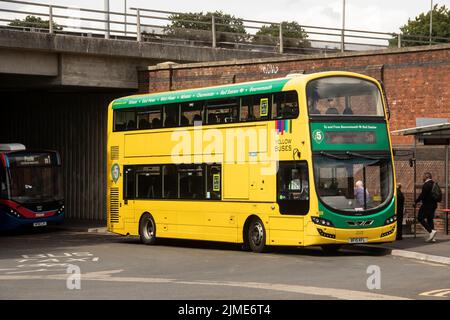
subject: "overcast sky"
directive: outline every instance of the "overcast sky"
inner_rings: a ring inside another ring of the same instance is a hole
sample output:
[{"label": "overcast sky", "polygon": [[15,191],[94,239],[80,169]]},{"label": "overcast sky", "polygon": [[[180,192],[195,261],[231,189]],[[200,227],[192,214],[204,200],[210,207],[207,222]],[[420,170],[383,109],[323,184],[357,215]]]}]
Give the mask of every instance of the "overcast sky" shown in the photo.
[{"label": "overcast sky", "polygon": [[[332,27],[341,27],[342,0],[150,0],[127,0],[127,6],[174,11],[211,11],[220,10],[243,18],[269,21],[294,20],[304,25],[308,25]],[[346,14],[346,28],[368,30],[394,32],[410,18],[430,9],[430,0],[346,0],[347,5]],[[30,0],[33,2],[58,4],[99,9],[104,8],[104,0],[46,0],[36,1]],[[123,11],[124,0],[110,0],[112,10]],[[435,4],[450,6],[450,0],[434,0]]]}]

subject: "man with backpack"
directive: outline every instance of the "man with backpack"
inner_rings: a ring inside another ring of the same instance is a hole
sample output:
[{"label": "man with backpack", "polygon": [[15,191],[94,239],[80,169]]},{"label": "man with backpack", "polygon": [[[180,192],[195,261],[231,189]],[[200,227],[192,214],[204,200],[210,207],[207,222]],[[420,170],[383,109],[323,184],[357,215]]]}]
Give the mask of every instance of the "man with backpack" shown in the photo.
[{"label": "man with backpack", "polygon": [[435,211],[437,207],[437,203],[442,200],[442,194],[440,189],[437,183],[432,180],[432,174],[426,171],[423,175],[423,184],[421,193],[415,201],[414,208],[418,202],[422,202],[421,206],[418,213],[418,220],[426,230],[429,234],[429,236],[426,240],[426,242],[435,242],[436,231],[434,228],[434,222],[433,222]]}]

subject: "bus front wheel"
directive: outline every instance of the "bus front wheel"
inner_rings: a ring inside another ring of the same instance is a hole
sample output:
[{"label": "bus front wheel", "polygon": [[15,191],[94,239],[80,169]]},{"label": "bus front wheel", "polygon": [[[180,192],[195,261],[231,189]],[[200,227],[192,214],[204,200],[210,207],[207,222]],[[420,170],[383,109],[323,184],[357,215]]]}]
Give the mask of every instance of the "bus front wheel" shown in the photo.
[{"label": "bus front wheel", "polygon": [[250,224],[250,225],[248,229],[247,237],[248,244],[250,248],[253,252],[260,253],[264,251],[266,247],[266,232],[264,226],[262,222],[259,218],[255,218]]},{"label": "bus front wheel", "polygon": [[142,216],[139,226],[139,231],[140,239],[143,244],[150,245],[154,244],[156,240],[156,225],[153,218],[150,214],[147,213]]}]

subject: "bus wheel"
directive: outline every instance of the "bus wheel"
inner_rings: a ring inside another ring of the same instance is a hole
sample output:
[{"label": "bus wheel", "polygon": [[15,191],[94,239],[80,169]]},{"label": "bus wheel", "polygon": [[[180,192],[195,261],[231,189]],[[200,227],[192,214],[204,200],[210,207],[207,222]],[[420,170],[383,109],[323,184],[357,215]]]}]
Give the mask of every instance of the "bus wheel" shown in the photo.
[{"label": "bus wheel", "polygon": [[249,228],[248,229],[248,244],[253,252],[260,253],[264,251],[266,246],[266,232],[264,226],[262,222],[259,218],[255,218],[250,224]]},{"label": "bus wheel", "polygon": [[141,242],[147,245],[150,245],[155,243],[156,239],[156,225],[154,221],[154,220],[150,214],[146,213],[141,218],[139,226],[139,233]]},{"label": "bus wheel", "polygon": [[330,244],[326,245],[322,245],[321,247],[324,253],[327,254],[335,254],[339,251],[342,246],[343,245],[333,244]]}]

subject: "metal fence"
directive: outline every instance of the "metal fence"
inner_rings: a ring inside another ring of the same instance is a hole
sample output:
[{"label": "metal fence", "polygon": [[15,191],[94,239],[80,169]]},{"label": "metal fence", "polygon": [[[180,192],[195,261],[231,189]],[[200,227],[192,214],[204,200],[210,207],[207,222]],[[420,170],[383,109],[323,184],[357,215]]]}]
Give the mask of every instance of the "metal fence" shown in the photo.
[{"label": "metal fence", "polygon": [[[239,19],[242,33],[220,31],[227,25],[221,21],[221,17],[211,16],[209,21],[199,21],[177,20],[183,23],[182,27],[176,27],[172,26],[173,17],[183,13],[141,8],[129,8],[123,12],[44,4],[26,1],[10,0],[0,0],[0,27],[5,28],[26,31],[76,35],[80,36],[174,44],[238,49],[243,50],[276,52],[287,54],[302,54],[323,52],[352,51],[385,49],[390,46],[399,47],[411,45],[434,44],[445,42],[450,43],[450,38],[435,37],[430,40],[427,36],[415,36],[393,33],[301,25],[308,37],[302,39],[283,36],[283,23],[243,19]],[[262,26],[271,26],[276,31],[271,35],[262,35],[258,33]],[[18,21],[22,21],[28,16],[37,17],[44,21],[31,21],[25,25],[15,25]],[[195,28],[186,28],[189,24],[197,26]]]}]

